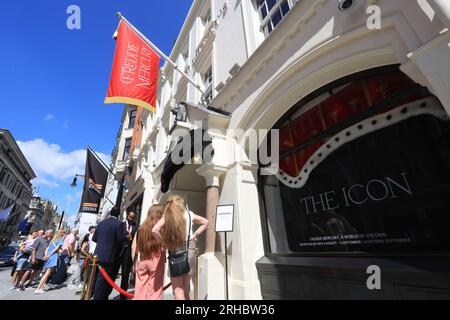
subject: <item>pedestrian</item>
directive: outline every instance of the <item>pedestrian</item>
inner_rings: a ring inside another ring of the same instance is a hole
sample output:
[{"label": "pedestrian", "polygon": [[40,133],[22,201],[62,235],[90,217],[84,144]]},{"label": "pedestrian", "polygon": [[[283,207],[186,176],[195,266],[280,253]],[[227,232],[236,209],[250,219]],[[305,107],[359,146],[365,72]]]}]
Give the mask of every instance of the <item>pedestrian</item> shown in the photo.
[{"label": "pedestrian", "polygon": [[85,234],[81,242],[78,257],[78,265],[77,269],[73,268],[73,273],[69,279],[68,284],[68,288],[71,289],[82,289],[83,276],[84,270],[84,264],[89,255],[88,251],[89,237],[89,233]]},{"label": "pedestrian", "polygon": [[[93,241],[96,242],[96,248],[94,254],[98,256],[98,261],[99,265],[108,275],[114,282],[116,278],[120,267],[120,252],[123,242],[128,239],[128,235],[125,229],[124,223],[118,220],[120,214],[120,210],[118,207],[114,207],[110,210],[109,217],[99,223],[93,236]],[[107,282],[103,275],[99,274],[96,281],[93,298],[95,300],[107,300],[112,291],[112,287]]]},{"label": "pedestrian", "polygon": [[[53,230],[50,229],[45,232],[41,229],[38,233],[38,236],[34,242],[32,248],[30,269],[26,271],[20,282],[19,287],[22,291],[27,287],[32,285],[35,278],[41,271],[43,267],[45,261],[43,259],[45,255],[45,251],[49,243],[53,237]],[[25,284],[28,278],[29,277],[28,284]]]},{"label": "pedestrian", "polygon": [[148,216],[137,232],[132,244],[132,252],[135,276],[135,294],[133,300],[161,300],[163,296],[163,285],[165,262],[165,249],[157,238],[153,235],[152,230],[155,225],[162,217],[164,206],[157,204],[151,206],[148,212]]},{"label": "pedestrian", "polygon": [[[153,228],[153,233],[169,251],[169,261],[172,256],[181,254],[187,250],[189,270],[184,274],[176,276],[170,275],[172,284],[173,292],[176,300],[190,300],[190,280],[194,270],[195,264],[195,244],[198,240],[198,236],[204,232],[208,224],[208,220],[189,211],[185,205],[184,199],[177,195],[173,195],[168,200],[164,210],[163,216]],[[194,233],[192,229],[194,223],[200,225]]]},{"label": "pedestrian", "polygon": [[71,232],[71,233],[66,236],[63,243],[62,250],[60,254],[58,263],[58,267],[54,276],[49,282],[48,286],[53,289],[60,285],[65,281],[67,274],[67,270],[71,260],[75,254],[75,248],[78,231],[75,227]]},{"label": "pedestrian", "polygon": [[96,226],[90,226],[89,229],[89,252],[90,254],[94,254],[96,247],[96,242],[93,241],[93,237],[96,230]]},{"label": "pedestrian", "polygon": [[[121,256],[121,289],[127,291],[128,289],[130,274],[132,270],[133,263],[132,262],[132,252],[131,248],[133,240],[138,228],[134,221],[136,216],[135,212],[131,211],[127,214],[127,218],[125,224],[127,232],[127,238],[123,244]],[[128,298],[122,294],[120,297],[121,300],[125,300]]]},{"label": "pedestrian", "polygon": [[22,243],[18,250],[18,253],[16,259],[17,262],[15,272],[13,276],[13,285],[11,289],[15,289],[22,290],[19,288],[19,284],[23,276],[28,269],[31,262],[31,254],[33,245],[38,233],[37,231],[33,231],[28,237],[27,240]]},{"label": "pedestrian", "polygon": [[14,255],[13,260],[13,266],[11,270],[10,276],[13,278],[14,278],[15,273],[17,265],[17,258],[20,252],[19,253],[20,246],[21,248],[22,241],[19,241],[18,243],[18,247]]},{"label": "pedestrian", "polygon": [[53,238],[50,242],[46,250],[45,249],[45,254],[43,259],[45,262],[43,268],[44,274],[37,288],[34,292],[36,294],[41,294],[45,292],[47,288],[45,287],[47,283],[48,279],[55,270],[57,266],[58,262],[59,252],[62,248],[64,240],[65,230],[61,229],[56,232]]},{"label": "pedestrian", "polygon": [[[90,256],[93,256],[96,248],[97,243],[93,241],[93,234],[94,236],[96,230],[96,226],[91,226],[89,229],[89,237],[88,252]],[[88,280],[92,282],[94,285],[96,284],[99,271],[97,267],[94,272],[93,279],[91,280],[89,279],[91,275],[92,268],[92,264],[88,262],[87,266],[88,272],[87,270],[88,279],[83,279],[83,282]],[[93,297],[94,291],[92,289],[90,299]],[[84,271],[83,273],[83,278],[84,276]]]}]

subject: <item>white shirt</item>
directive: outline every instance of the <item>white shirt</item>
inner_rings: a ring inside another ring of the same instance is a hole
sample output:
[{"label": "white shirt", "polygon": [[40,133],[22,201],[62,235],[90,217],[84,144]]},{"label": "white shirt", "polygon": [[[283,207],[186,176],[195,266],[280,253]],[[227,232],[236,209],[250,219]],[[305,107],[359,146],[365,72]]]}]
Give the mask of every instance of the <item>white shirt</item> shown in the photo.
[{"label": "white shirt", "polygon": [[94,254],[95,249],[97,244],[92,240],[93,236],[93,234],[92,232],[89,236],[89,253]]},{"label": "white shirt", "polygon": [[[193,214],[195,214],[191,211],[184,210],[184,218],[186,222],[186,229],[185,233],[187,236],[188,232],[189,232],[189,238],[191,241],[193,238]],[[188,212],[189,212],[191,223],[191,224],[190,229],[189,227],[189,219]],[[190,233],[189,231],[189,228],[190,230]]]}]

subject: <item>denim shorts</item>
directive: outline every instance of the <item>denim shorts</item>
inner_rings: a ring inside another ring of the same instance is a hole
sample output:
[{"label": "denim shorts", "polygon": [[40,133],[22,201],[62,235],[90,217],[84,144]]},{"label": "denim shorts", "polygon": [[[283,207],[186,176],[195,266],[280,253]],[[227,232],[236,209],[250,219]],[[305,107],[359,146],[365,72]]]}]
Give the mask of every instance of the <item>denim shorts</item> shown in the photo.
[{"label": "denim shorts", "polygon": [[21,256],[17,261],[16,271],[21,271],[26,270],[28,269],[30,264],[29,257],[30,256]]}]

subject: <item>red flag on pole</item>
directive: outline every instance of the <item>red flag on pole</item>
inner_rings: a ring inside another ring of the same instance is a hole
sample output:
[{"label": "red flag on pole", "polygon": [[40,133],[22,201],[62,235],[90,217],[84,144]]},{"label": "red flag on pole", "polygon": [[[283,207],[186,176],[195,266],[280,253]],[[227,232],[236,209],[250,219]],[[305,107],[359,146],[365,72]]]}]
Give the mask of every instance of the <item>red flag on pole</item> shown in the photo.
[{"label": "red flag on pole", "polygon": [[115,53],[107,96],[105,100],[105,104],[114,103],[119,103],[130,104],[143,107],[153,112],[156,112],[156,103],[158,74],[160,58],[142,38],[125,22],[121,20],[119,26],[118,35]]}]

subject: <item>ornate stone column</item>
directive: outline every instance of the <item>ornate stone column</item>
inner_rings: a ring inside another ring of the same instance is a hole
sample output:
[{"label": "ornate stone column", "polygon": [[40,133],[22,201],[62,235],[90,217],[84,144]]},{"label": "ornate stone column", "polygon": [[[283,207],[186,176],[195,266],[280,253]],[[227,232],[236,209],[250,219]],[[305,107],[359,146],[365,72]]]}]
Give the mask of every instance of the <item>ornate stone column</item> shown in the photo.
[{"label": "ornate stone column", "polygon": [[197,173],[205,178],[206,186],[206,217],[209,222],[206,233],[205,253],[199,257],[198,262],[199,271],[198,288],[199,300],[207,299],[211,300],[218,299],[224,299],[224,281],[220,281],[224,278],[224,256],[220,248],[220,238],[215,232],[216,207],[219,203],[220,194],[219,196],[220,177],[227,172],[225,168],[207,164],[197,169]]},{"label": "ornate stone column", "polygon": [[208,227],[206,231],[206,243],[205,252],[216,252],[221,251],[220,243],[220,239],[214,230],[215,226],[216,212],[216,208],[219,203],[219,194],[220,178],[226,171],[226,169],[212,165],[205,165],[200,167],[197,171],[197,173],[205,178],[206,186],[206,218],[208,219],[209,223]]}]

